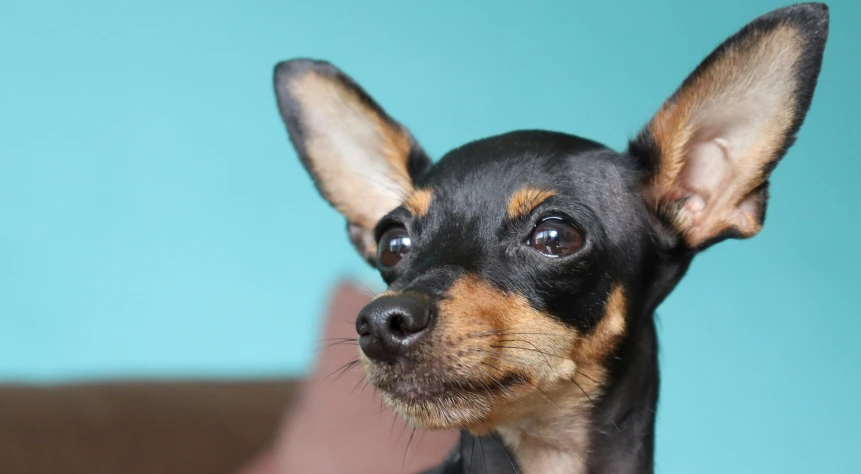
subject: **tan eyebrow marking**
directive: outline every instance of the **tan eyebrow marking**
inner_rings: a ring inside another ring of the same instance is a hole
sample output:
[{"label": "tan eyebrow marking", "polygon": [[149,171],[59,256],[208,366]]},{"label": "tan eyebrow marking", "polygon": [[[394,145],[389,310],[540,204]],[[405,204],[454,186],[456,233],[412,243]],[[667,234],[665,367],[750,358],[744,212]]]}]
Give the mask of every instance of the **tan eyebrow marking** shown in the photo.
[{"label": "tan eyebrow marking", "polygon": [[411,193],[404,203],[404,207],[414,215],[414,216],[419,217],[425,216],[428,212],[433,195],[432,189],[427,188],[425,189],[418,189]]},{"label": "tan eyebrow marking", "polygon": [[507,208],[507,214],[510,219],[515,219],[523,216],[529,213],[542,202],[556,194],[554,191],[532,187],[525,187],[516,191],[510,199]]}]

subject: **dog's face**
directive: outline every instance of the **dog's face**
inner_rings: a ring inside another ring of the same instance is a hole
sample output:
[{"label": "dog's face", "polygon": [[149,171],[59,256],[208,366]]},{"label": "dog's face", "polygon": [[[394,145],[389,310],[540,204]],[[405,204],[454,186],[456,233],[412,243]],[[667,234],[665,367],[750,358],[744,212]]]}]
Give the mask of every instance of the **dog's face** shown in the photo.
[{"label": "dog's face", "polygon": [[281,112],[295,147],[323,196],[347,217],[350,239],[362,255],[379,270],[389,288],[357,315],[360,357],[368,377],[390,406],[421,428],[465,428],[479,433],[566,404],[570,410],[588,406],[613,381],[622,343],[636,338],[637,328],[672,287],[696,252],[727,237],[746,238],[758,233],[764,221],[769,173],[791,144],[809,106],[821,62],[827,29],[827,10],[817,5],[790,7],[759,18],[723,44],[698,67],[622,154],[591,141],[554,132],[520,131],[479,140],[457,148],[433,164],[406,129],[389,117],[356,83],[328,63],[308,60],[288,61],[277,66],[275,81]]},{"label": "dog's face", "polygon": [[[636,174],[619,155],[595,143],[562,134],[535,131],[510,133],[468,144],[453,151],[417,179],[401,204],[375,224],[376,263],[389,287],[387,292],[362,312],[357,323],[368,377],[392,406],[421,426],[441,427],[468,426],[476,432],[528,411],[554,406],[543,397],[554,398],[558,383],[577,391],[577,399],[587,401],[581,390],[595,396],[596,384],[605,377],[603,362],[625,330],[627,307],[645,257],[654,253],[650,215],[636,188]],[[388,339],[387,331],[395,331],[396,337]]]}]

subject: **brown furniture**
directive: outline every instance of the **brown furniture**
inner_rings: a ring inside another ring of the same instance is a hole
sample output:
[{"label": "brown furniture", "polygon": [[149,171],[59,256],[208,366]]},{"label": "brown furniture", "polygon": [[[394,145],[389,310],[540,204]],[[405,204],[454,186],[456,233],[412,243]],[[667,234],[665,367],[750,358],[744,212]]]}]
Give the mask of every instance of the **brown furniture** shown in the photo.
[{"label": "brown furniture", "polygon": [[297,383],[292,381],[251,381],[247,382],[140,382],[72,385],[51,387],[0,386],[0,474],[234,474],[264,447],[275,435],[285,409],[296,391]]},{"label": "brown furniture", "polygon": [[[296,473],[379,474],[417,471],[440,461],[456,440],[456,433],[425,433],[404,458],[405,438],[397,445],[392,430],[402,431],[403,422],[378,411],[379,403],[370,390],[352,390],[362,375],[357,370],[346,374],[336,383],[323,380],[328,373],[356,356],[356,346],[338,345],[322,350],[317,366],[307,381],[282,380],[217,382],[209,381],[130,381],[52,386],[0,386],[0,474],[292,474]],[[355,337],[355,330],[348,322],[370,298],[369,294],[347,283],[336,288],[325,322],[323,337]]]}]

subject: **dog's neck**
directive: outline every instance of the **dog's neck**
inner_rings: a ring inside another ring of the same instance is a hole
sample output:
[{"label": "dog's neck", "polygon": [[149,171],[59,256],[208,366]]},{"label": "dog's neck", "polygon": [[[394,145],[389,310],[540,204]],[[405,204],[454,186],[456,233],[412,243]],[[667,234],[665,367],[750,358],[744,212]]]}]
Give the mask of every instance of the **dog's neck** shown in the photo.
[{"label": "dog's neck", "polygon": [[636,337],[630,339],[619,351],[613,381],[590,414],[590,424],[587,473],[619,473],[644,474],[653,472],[654,426],[659,388],[658,347],[653,315],[642,319],[643,326]]},{"label": "dog's neck", "polygon": [[590,407],[585,405],[583,393],[579,391],[573,382],[566,382],[563,386],[543,395],[548,399],[536,401],[539,409],[518,421],[497,426],[496,430],[509,450],[514,453],[524,474],[554,472],[563,472],[577,474],[586,472],[587,462],[586,456],[590,442]]},{"label": "dog's neck", "polygon": [[564,474],[606,473],[652,473],[655,410],[658,394],[657,340],[651,315],[643,319],[639,331],[620,345],[610,379],[609,385],[605,387],[603,396],[584,401],[584,395],[579,386],[572,384],[547,395],[554,400],[554,410],[543,411],[540,415],[515,425],[498,427],[497,431],[508,449],[513,454],[523,474],[555,473]]},{"label": "dog's neck", "polygon": [[564,473],[579,474],[587,472],[590,441],[590,430],[587,410],[574,410],[558,414],[554,419],[538,417],[526,423],[520,423],[515,426],[499,426],[497,431],[503,440],[507,449],[514,453],[517,462],[524,474],[559,472]]}]

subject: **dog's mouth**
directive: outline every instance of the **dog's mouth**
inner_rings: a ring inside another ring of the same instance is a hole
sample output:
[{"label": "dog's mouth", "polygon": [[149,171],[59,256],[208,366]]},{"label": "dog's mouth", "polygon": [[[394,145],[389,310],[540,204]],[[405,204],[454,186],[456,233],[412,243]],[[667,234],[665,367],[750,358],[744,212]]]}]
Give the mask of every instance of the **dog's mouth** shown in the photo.
[{"label": "dog's mouth", "polygon": [[527,383],[526,378],[518,374],[510,374],[504,377],[494,377],[492,381],[476,378],[467,378],[459,380],[435,380],[427,377],[421,378],[413,376],[387,378],[376,382],[375,387],[392,398],[408,403],[419,402],[460,395],[481,395],[490,397],[510,393],[511,388],[517,385]]},{"label": "dog's mouth", "polygon": [[385,403],[415,426],[432,429],[441,429],[462,428],[480,424],[489,414],[496,403],[500,400],[517,397],[513,394],[519,385],[528,384],[526,377],[514,373],[485,379],[477,376],[468,376],[460,378],[444,378],[412,372],[393,374],[377,374],[371,377],[372,383],[381,394]]}]

